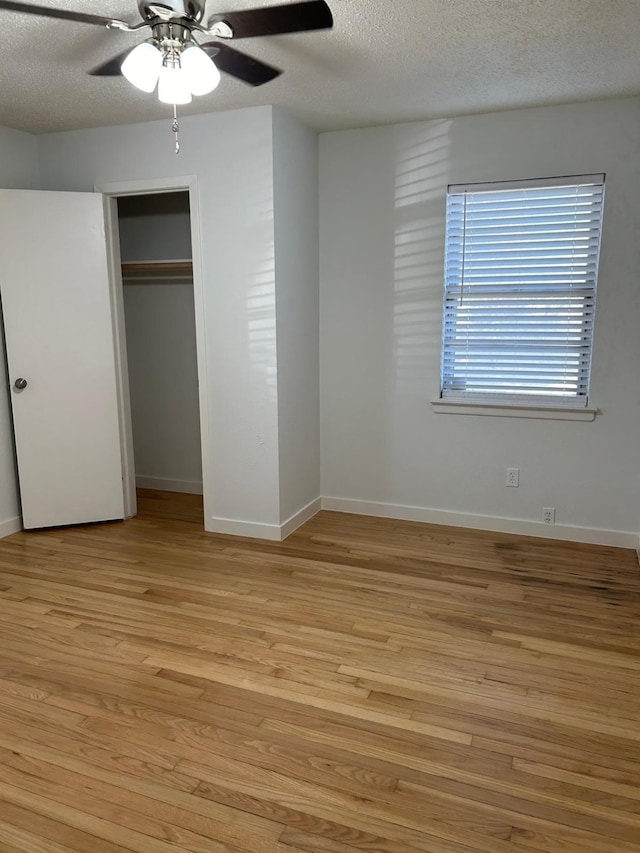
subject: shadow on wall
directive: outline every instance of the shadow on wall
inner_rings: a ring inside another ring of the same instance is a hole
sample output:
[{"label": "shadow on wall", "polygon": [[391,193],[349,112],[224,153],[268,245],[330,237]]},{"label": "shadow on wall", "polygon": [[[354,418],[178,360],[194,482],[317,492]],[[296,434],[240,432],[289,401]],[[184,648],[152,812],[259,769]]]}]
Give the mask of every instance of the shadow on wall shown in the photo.
[{"label": "shadow on wall", "polygon": [[[250,371],[252,378],[268,389],[268,397],[271,402],[275,401],[277,390],[276,334],[275,251],[273,236],[267,243],[260,241],[263,246],[262,253],[252,272],[247,296],[248,344]],[[257,227],[272,227],[274,211],[272,198],[270,194],[263,199],[256,201],[255,216]]]},{"label": "shadow on wall", "polygon": [[433,396],[437,388],[433,381],[433,365],[439,365],[440,352],[445,226],[445,192],[447,183],[450,121],[431,122],[427,127],[417,127],[412,137],[408,138],[405,130],[399,135],[396,147],[395,192],[393,347],[394,386],[396,396],[419,396],[423,399]]},{"label": "shadow on wall", "polygon": [[[429,400],[438,392],[439,381],[445,228],[446,188],[448,177],[451,121],[443,120],[416,127],[409,133],[406,126],[399,129],[395,142],[393,296],[392,369],[394,415],[388,437],[389,449],[386,459],[386,500],[406,502],[404,483],[415,481],[422,466],[416,464],[429,446],[426,436]],[[425,430],[403,429],[412,424],[422,424]]]}]

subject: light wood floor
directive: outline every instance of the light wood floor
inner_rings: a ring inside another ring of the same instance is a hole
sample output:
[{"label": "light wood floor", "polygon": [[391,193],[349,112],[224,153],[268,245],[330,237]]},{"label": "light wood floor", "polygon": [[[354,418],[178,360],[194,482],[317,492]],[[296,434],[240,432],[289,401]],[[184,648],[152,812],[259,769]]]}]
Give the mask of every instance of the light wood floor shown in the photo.
[{"label": "light wood floor", "polygon": [[5,853],[176,853],[181,850],[202,853],[403,853],[638,853],[640,849],[640,574],[634,552],[322,512],[282,545],[203,534],[198,498],[146,491],[136,520],[15,535],[0,542],[0,852]]}]

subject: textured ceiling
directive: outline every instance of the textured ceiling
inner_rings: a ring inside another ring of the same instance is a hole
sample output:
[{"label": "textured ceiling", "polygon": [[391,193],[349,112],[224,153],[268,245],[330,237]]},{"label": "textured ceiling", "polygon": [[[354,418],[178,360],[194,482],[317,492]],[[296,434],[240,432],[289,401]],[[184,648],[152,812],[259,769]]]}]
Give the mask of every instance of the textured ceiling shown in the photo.
[{"label": "textured ceiling", "polygon": [[[338,129],[470,113],[640,94],[640,0],[373,0],[329,0],[336,24],[330,31],[243,40],[237,47],[285,70],[281,78],[255,90],[225,75],[219,89],[181,109],[183,115],[267,104],[282,105],[319,130]],[[0,58],[0,124],[37,133],[166,118],[171,108],[136,90],[121,78],[91,78],[85,71],[143,39],[142,35],[0,11],[3,36]],[[42,4],[138,21],[135,0],[39,0]],[[270,5],[276,0],[208,0],[207,14]]]}]

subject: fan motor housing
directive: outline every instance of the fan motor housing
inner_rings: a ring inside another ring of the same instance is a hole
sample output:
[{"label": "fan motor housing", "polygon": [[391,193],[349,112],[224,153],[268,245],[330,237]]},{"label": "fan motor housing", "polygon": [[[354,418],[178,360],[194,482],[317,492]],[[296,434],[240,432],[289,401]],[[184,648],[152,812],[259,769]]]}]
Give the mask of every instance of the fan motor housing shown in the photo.
[{"label": "fan motor housing", "polygon": [[144,2],[144,0],[139,0],[138,5],[140,13],[144,20],[150,20],[158,18],[165,21],[179,21],[184,19],[188,19],[200,23],[204,17],[206,0],[170,0],[162,3]]}]

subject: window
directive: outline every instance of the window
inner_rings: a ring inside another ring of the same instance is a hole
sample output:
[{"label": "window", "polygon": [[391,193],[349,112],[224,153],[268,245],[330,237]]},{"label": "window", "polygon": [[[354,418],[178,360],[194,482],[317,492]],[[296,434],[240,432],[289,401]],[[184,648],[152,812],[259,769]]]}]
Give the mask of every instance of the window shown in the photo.
[{"label": "window", "polygon": [[510,405],[575,407],[587,405],[588,399],[595,301],[605,175],[589,175],[566,178],[486,184],[454,185],[448,187],[441,400]]}]

